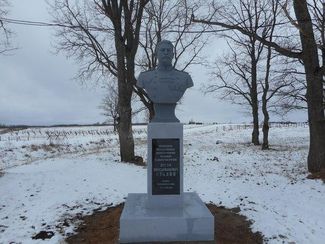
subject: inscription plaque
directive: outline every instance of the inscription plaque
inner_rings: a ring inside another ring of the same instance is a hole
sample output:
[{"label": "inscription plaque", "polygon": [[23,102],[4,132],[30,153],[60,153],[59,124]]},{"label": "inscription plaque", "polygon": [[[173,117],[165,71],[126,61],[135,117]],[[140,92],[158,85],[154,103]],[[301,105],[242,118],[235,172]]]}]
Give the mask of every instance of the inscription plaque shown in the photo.
[{"label": "inscription plaque", "polygon": [[180,139],[152,139],[152,195],[171,195],[180,194]]}]

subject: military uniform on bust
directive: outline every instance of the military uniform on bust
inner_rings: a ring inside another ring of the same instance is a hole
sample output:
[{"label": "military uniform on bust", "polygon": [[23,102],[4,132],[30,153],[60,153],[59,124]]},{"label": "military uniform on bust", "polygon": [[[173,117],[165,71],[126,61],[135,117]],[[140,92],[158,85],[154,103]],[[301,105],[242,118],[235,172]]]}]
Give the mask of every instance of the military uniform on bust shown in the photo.
[{"label": "military uniform on bust", "polygon": [[161,41],[157,48],[158,66],[156,69],[143,72],[139,74],[137,85],[139,87],[145,89],[151,101],[154,103],[155,115],[151,122],[179,122],[175,115],[175,108],[177,103],[185,93],[186,89],[193,86],[193,82],[190,75],[185,72],[177,70],[172,66],[173,52],[173,46],[171,42],[167,41]]}]

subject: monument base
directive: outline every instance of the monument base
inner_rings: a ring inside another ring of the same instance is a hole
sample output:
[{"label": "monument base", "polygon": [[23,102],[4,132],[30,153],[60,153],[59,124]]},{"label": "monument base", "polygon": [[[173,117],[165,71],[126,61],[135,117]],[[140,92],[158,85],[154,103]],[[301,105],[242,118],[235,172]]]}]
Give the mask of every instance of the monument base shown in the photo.
[{"label": "monument base", "polygon": [[129,243],[163,241],[210,241],[214,240],[214,217],[196,193],[189,193],[185,192],[183,196],[183,206],[175,208],[165,207],[158,207],[154,208],[148,206],[148,194],[129,194],[126,201],[120,220],[120,243]]}]

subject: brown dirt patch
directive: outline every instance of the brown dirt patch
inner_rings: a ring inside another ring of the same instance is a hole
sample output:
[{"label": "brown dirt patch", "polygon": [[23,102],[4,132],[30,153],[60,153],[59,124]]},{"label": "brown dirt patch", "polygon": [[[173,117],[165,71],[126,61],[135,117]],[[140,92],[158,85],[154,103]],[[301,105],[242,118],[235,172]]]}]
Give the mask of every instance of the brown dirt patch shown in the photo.
[{"label": "brown dirt patch", "polygon": [[[215,241],[211,242],[167,242],[171,244],[185,243],[190,244],[205,244],[209,243],[228,244],[239,244],[243,243],[248,244],[258,244],[263,243],[263,236],[260,232],[253,233],[250,228],[251,222],[244,216],[238,214],[240,210],[239,208],[229,209],[211,204],[207,204],[207,206],[211,212],[215,217]],[[119,220],[124,204],[121,204],[117,206],[109,208],[104,211],[96,212],[90,216],[86,216],[82,219],[83,223],[78,228],[76,234],[66,239],[66,243],[73,244],[81,243],[98,244],[106,243],[113,244],[118,243],[119,229]],[[158,244],[163,242],[154,242]]]},{"label": "brown dirt patch", "polygon": [[308,179],[319,179],[323,180],[324,184],[325,182],[325,169],[323,169],[319,172],[312,173],[307,176]]}]

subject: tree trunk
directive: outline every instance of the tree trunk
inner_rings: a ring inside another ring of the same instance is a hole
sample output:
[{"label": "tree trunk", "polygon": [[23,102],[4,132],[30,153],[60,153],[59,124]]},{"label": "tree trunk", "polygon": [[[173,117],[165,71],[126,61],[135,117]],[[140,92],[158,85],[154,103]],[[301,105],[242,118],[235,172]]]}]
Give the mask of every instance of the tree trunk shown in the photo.
[{"label": "tree trunk", "polygon": [[118,118],[114,117],[113,118],[113,131],[116,132],[117,131],[118,123]]},{"label": "tree trunk", "polygon": [[[262,132],[263,130],[263,137],[262,150],[270,149],[269,148],[269,144],[268,140],[269,132],[269,120],[268,105],[268,100],[267,96],[269,91],[269,83],[271,64],[272,55],[272,51],[271,47],[267,47],[267,53],[266,68],[266,72],[264,82],[263,92],[262,99],[262,110],[264,118]],[[271,32],[270,42],[271,41],[272,41],[274,26]]]},{"label": "tree trunk", "polygon": [[118,114],[119,118],[118,131],[120,146],[120,153],[121,161],[128,162],[133,162],[135,157],[134,150],[134,142],[132,130],[132,116],[131,101],[133,89],[133,85],[132,82],[128,82],[128,76],[127,72],[131,72],[126,69],[125,58],[125,50],[124,45],[121,41],[119,35],[115,35],[115,41],[117,53],[117,65],[118,73],[117,71],[118,87]]},{"label": "tree trunk", "polygon": [[251,62],[251,73],[252,77],[250,94],[251,98],[252,106],[253,126],[252,139],[252,143],[255,145],[260,145],[259,140],[259,127],[258,108],[258,104],[257,85],[257,61],[255,55],[255,41],[253,47],[252,45]]},{"label": "tree trunk", "polygon": [[[148,96],[144,90],[140,88],[135,85],[136,89],[135,87],[134,92],[137,94],[141,101],[145,106],[148,110],[148,118],[149,122],[153,119],[155,114],[154,109],[153,102],[151,102]],[[137,82],[137,80],[134,76],[134,84],[138,83]]]},{"label": "tree trunk", "polygon": [[120,146],[120,151],[121,161],[130,162],[134,161],[134,142],[132,130],[132,114],[131,105],[132,87],[128,84],[119,84],[121,91],[118,93],[122,95],[119,98],[119,116],[120,120],[118,126],[118,130]]},{"label": "tree trunk", "polygon": [[253,122],[253,126],[252,139],[252,143],[255,145],[260,145],[259,138],[259,128],[258,111],[258,106],[254,105],[252,108]]},{"label": "tree trunk", "polygon": [[268,136],[269,134],[269,115],[267,107],[267,101],[268,103],[267,96],[269,89],[269,75],[270,69],[271,53],[271,49],[269,46],[268,51],[267,70],[266,74],[265,81],[262,98],[262,110],[264,118],[262,132],[263,130],[263,137],[262,150],[270,149],[269,148]]},{"label": "tree trunk", "polygon": [[154,117],[155,113],[154,109],[153,102],[150,102],[149,106],[147,106],[149,113],[149,123]]},{"label": "tree trunk", "polygon": [[306,0],[294,0],[294,9],[300,30],[300,36],[303,53],[303,61],[306,75],[307,87],[307,95],[308,115],[310,135],[310,141],[308,159],[308,170],[311,172],[317,172],[325,168],[325,123],[323,101],[323,79],[321,70],[319,66],[319,62],[317,46],[314,35],[310,14],[309,14]]},{"label": "tree trunk", "polygon": [[269,114],[267,110],[267,103],[264,101],[263,100],[262,110],[264,118],[263,126],[262,131],[263,129],[263,137],[262,150],[270,149],[269,148],[268,136],[269,134]]},{"label": "tree trunk", "polygon": [[132,128],[132,109],[131,104],[133,89],[136,80],[134,74],[134,62],[139,42],[139,36],[141,25],[141,21],[144,7],[148,2],[148,0],[142,0],[136,4],[137,8],[134,8],[134,2],[120,1],[115,0],[114,2],[108,1],[102,1],[105,9],[114,26],[114,34],[116,52],[117,64],[118,94],[118,113],[119,119],[118,130],[120,146],[120,153],[121,161],[130,162],[135,162],[134,143]]}]

